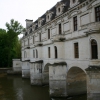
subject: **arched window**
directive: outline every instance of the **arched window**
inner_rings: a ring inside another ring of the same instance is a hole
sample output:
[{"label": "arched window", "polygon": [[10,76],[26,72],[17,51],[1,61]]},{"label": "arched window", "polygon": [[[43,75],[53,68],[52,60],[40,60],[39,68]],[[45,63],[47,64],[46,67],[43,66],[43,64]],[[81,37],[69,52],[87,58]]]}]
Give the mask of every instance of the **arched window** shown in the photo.
[{"label": "arched window", "polygon": [[92,39],[94,40],[91,40],[91,55],[92,59],[98,59],[98,49],[97,51],[98,47],[97,49],[97,44],[96,40]]},{"label": "arched window", "polygon": [[56,46],[54,47],[55,51],[55,58],[58,58],[57,51],[57,47]]},{"label": "arched window", "polygon": [[33,58],[35,58],[35,50],[33,50]]},{"label": "arched window", "polygon": [[24,53],[24,58],[27,58],[27,54],[25,50]]},{"label": "arched window", "polygon": [[36,58],[38,58],[38,52],[36,48]]}]

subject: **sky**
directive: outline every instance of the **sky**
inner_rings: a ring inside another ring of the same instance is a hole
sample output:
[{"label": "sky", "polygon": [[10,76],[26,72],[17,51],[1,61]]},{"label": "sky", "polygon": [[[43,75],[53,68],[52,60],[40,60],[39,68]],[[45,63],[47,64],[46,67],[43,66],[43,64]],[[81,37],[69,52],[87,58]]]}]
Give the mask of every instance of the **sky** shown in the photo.
[{"label": "sky", "polygon": [[27,27],[26,26],[25,20],[27,19],[29,19],[33,20],[33,22],[43,15],[46,11],[53,7],[56,3],[60,1],[61,0],[0,0],[0,14],[1,12],[0,17],[0,28],[6,29],[5,24],[6,22],[10,23],[10,20],[13,19],[19,22],[23,27]]}]

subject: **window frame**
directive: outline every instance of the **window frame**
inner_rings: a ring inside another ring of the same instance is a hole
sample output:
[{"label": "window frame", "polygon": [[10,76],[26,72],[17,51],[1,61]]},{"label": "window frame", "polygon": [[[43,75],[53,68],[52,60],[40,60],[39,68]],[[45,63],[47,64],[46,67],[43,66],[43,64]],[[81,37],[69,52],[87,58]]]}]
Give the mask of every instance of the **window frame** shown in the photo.
[{"label": "window frame", "polygon": [[49,48],[48,46],[48,58],[51,58],[50,46]]},{"label": "window frame", "polygon": [[[100,5],[96,7],[95,8],[95,20],[96,22],[100,22]],[[97,12],[97,10],[98,10],[98,11]],[[98,19],[99,19],[99,20],[98,21]]]},{"label": "window frame", "polygon": [[74,58],[79,58],[79,43],[77,42],[75,43],[74,44]]},{"label": "window frame", "polygon": [[61,23],[57,26],[59,26],[59,34],[62,34],[62,27]]},{"label": "window frame", "polygon": [[78,24],[77,20],[78,22],[77,17],[76,15],[74,18],[73,16],[73,21],[74,31],[77,31],[78,29]]}]

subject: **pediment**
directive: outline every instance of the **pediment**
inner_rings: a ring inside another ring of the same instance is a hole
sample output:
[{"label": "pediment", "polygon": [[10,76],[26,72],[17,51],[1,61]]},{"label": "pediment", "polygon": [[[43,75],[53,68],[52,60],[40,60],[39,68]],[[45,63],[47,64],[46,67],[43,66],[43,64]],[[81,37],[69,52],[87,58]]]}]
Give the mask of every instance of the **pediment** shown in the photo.
[{"label": "pediment", "polygon": [[93,8],[91,7],[97,4],[100,3],[100,1],[98,0],[93,0],[88,4],[87,9]]},{"label": "pediment", "polygon": [[68,13],[68,18],[74,17],[73,16],[78,14],[82,12],[79,10],[75,10],[73,11]]}]

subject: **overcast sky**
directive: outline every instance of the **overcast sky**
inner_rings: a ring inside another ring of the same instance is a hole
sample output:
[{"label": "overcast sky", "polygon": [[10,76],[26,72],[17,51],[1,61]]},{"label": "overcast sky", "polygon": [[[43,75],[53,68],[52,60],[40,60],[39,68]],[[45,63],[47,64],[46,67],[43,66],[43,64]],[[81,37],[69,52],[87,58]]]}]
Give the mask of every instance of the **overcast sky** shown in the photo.
[{"label": "overcast sky", "polygon": [[16,20],[21,23],[24,28],[26,26],[25,19],[32,19],[34,21],[38,19],[38,17],[42,16],[45,12],[51,8],[59,1],[61,0],[0,0],[0,14],[1,12],[0,17],[0,28],[6,29],[5,24],[6,22],[10,22],[11,18],[12,19]]}]

